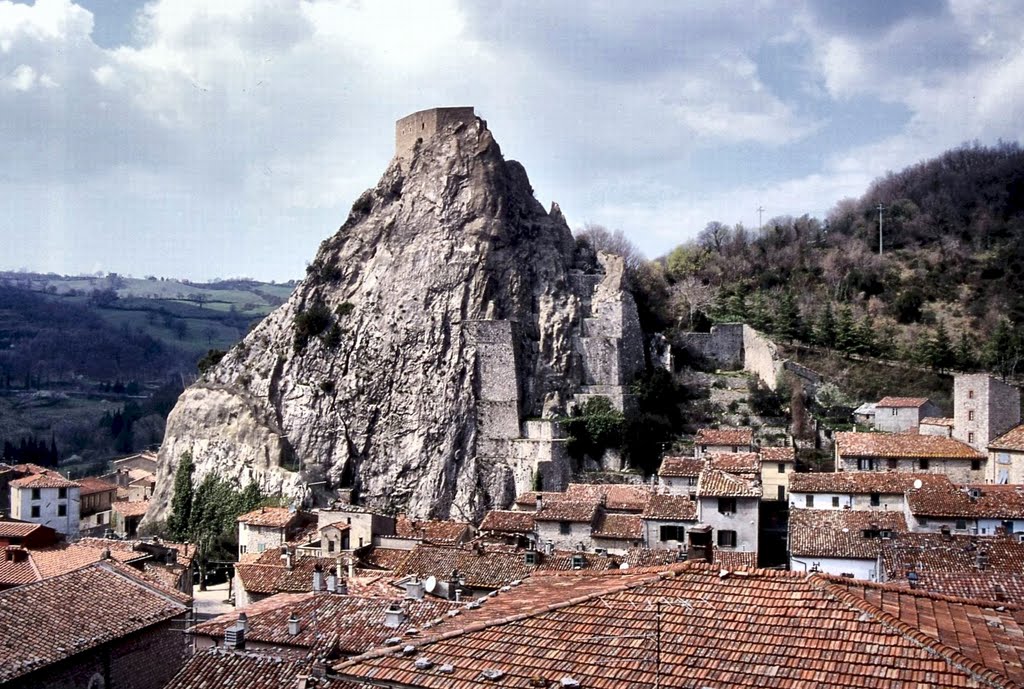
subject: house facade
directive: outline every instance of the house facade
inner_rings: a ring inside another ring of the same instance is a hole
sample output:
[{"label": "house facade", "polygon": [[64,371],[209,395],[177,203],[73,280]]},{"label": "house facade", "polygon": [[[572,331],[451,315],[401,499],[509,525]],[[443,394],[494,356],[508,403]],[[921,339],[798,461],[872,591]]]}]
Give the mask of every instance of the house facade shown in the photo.
[{"label": "house facade", "polygon": [[875,406],[874,427],[877,431],[892,433],[903,433],[913,429],[919,427],[922,419],[928,417],[938,417],[941,413],[939,407],[926,398],[902,397],[887,396],[877,402]]},{"label": "house facade", "polygon": [[991,441],[1021,423],[1020,393],[1019,389],[984,373],[956,375],[954,379],[954,420],[953,437],[979,451],[985,451]]},{"label": "house facade", "polygon": [[989,465],[988,482],[998,484],[1024,484],[1024,425],[1018,425],[1004,434],[992,440],[988,446]]},{"label": "house facade", "polygon": [[983,481],[986,474],[987,456],[974,448],[956,439],[935,435],[840,432],[835,437],[836,471],[892,471],[943,474],[953,481],[966,483]]},{"label": "house facade", "polygon": [[79,534],[80,511],[80,488],[78,483],[68,480],[55,471],[46,470],[10,482],[10,494],[11,516],[17,519],[47,526],[68,537],[75,537]]}]

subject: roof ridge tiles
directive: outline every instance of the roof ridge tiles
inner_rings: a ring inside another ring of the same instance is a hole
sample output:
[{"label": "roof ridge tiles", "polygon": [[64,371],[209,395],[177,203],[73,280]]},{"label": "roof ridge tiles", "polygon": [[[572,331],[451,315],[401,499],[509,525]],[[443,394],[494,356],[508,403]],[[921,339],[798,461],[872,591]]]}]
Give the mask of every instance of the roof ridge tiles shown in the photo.
[{"label": "roof ridge tiles", "polygon": [[815,575],[807,578],[809,582],[827,595],[831,595],[839,602],[850,606],[870,616],[880,623],[892,629],[905,638],[917,644],[927,651],[944,658],[948,663],[972,676],[977,680],[994,687],[1005,689],[1017,689],[1018,685],[1007,677],[966,656],[961,652],[905,622],[895,615],[853,593],[847,588]]},{"label": "roof ridge tiles", "polygon": [[853,586],[891,592],[900,595],[906,595],[938,601],[962,604],[966,603],[982,608],[998,610],[1017,611],[1024,610],[1024,606],[1014,603],[994,601],[989,599],[967,597],[920,589],[913,589],[898,585],[894,583],[859,580],[852,581],[848,578],[837,575],[819,572],[814,574],[813,576],[844,587]]}]

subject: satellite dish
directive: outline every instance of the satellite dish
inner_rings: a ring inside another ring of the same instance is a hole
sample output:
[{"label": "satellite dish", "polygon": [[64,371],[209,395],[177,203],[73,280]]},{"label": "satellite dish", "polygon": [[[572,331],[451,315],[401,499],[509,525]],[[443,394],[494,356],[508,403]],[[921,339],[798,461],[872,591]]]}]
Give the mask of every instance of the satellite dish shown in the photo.
[{"label": "satellite dish", "polygon": [[916,489],[920,489],[923,485],[923,483],[921,479],[915,479],[913,483],[913,487]]},{"label": "satellite dish", "polygon": [[620,570],[628,570],[629,566],[628,562],[623,562],[619,567]]},{"label": "satellite dish", "polygon": [[433,593],[437,586],[437,580],[435,576],[430,576],[425,579],[424,584],[424,590],[428,593]]},{"label": "satellite dish", "polygon": [[849,532],[849,528],[845,527],[843,527],[841,531],[844,533],[848,533]]}]

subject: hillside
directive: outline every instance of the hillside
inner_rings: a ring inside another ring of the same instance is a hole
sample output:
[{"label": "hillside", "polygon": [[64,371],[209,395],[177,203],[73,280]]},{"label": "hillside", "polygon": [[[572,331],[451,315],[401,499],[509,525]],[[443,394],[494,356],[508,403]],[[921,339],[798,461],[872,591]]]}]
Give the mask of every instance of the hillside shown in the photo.
[{"label": "hillside", "polygon": [[[824,222],[810,216],[773,218],[759,231],[712,222],[694,239],[638,270],[638,285],[654,325],[673,331],[706,329],[712,322],[745,321],[783,341],[811,344],[833,350],[911,362],[936,370],[986,368],[1010,377],[1024,371],[1024,153],[1016,143],[996,147],[966,146],[876,180],[861,198],[840,201]],[[882,204],[884,251],[878,255],[878,204]]]}]

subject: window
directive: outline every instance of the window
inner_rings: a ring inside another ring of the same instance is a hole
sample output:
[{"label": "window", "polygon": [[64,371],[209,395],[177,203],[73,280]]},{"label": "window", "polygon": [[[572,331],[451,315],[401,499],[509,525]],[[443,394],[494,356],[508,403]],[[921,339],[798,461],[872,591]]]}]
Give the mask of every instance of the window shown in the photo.
[{"label": "window", "polygon": [[41,492],[39,488],[31,488],[31,498],[33,501],[41,499]]},{"label": "window", "polygon": [[332,554],[335,550],[335,542],[332,540],[328,540],[327,543],[328,546],[327,551]]},{"label": "window", "polygon": [[571,535],[571,523],[566,521],[561,521],[563,522],[559,522],[559,533],[562,535]]},{"label": "window", "polygon": [[895,471],[898,467],[898,460],[895,458],[889,458],[887,461],[887,468]]},{"label": "window", "polygon": [[97,525],[101,525],[105,523],[105,519],[106,515],[105,514],[101,512],[96,515],[96,521]]},{"label": "window", "polygon": [[971,461],[971,470],[973,471],[977,471],[981,469],[981,460],[977,459]]},{"label": "window", "polygon": [[736,531],[730,530],[719,530],[717,533],[717,543],[719,547],[736,547]]},{"label": "window", "polygon": [[667,541],[671,540],[676,541],[685,541],[685,530],[683,526],[673,525],[662,525],[660,528],[660,541]]},{"label": "window", "polygon": [[780,501],[785,501],[786,499],[785,490],[785,486],[777,486],[777,499]]},{"label": "window", "polygon": [[[245,554],[247,551],[247,547],[245,544],[241,544],[239,550],[240,554]],[[102,524],[101,520],[97,520],[101,522]],[[99,516],[102,517],[102,515]]]},{"label": "window", "polygon": [[895,416],[898,414],[898,410],[895,408],[893,408],[892,411],[892,415]]},{"label": "window", "polygon": [[810,508],[814,506],[814,496],[810,494],[809,494],[805,496],[805,507],[806,507]]},{"label": "window", "polygon": [[58,507],[58,516],[62,517],[67,516],[67,505],[65,504],[59,504]]},{"label": "window", "polygon": [[876,464],[874,458],[859,458],[857,461],[857,469],[863,471],[872,471],[876,469]]},{"label": "window", "polygon": [[880,506],[880,493],[870,493],[870,506]]},{"label": "window", "polygon": [[955,529],[960,530],[966,530],[967,526],[965,519],[957,519],[955,522]]},{"label": "window", "polygon": [[974,432],[968,432],[968,443],[973,443],[975,440],[975,436]]},{"label": "window", "polygon": [[40,516],[40,506],[36,505],[35,505],[31,507],[31,517],[34,518],[39,518]]},{"label": "window", "polygon": [[732,446],[732,452],[734,453],[738,452],[738,446]]},{"label": "window", "polygon": [[974,399],[974,392],[973,390],[969,390],[968,393],[968,399]]},{"label": "window", "polygon": [[691,487],[697,485],[697,477],[687,477],[686,481],[686,485]]},{"label": "window", "polygon": [[929,470],[929,458],[919,458],[919,470]]},{"label": "window", "polygon": [[927,526],[928,522],[927,518],[922,516],[923,517],[918,517],[917,521],[918,521],[919,525],[923,526]]},{"label": "window", "polygon": [[257,548],[258,552],[259,553],[263,553],[265,550],[265,544],[263,543],[259,543]]},{"label": "window", "polygon": [[973,421],[975,412],[972,410],[968,412],[968,419],[969,421]]},{"label": "window", "polygon": [[736,498],[726,498],[720,497],[718,500],[718,511],[723,514],[732,514],[736,512]]},{"label": "window", "polygon": [[837,509],[840,505],[840,498],[837,496],[833,496],[832,499],[832,507]]},{"label": "window", "polygon": [[783,463],[778,463],[777,467],[778,473],[782,474],[785,473],[785,464]]},{"label": "window", "polygon": [[63,487],[58,489],[58,499],[67,499],[67,487]]}]

